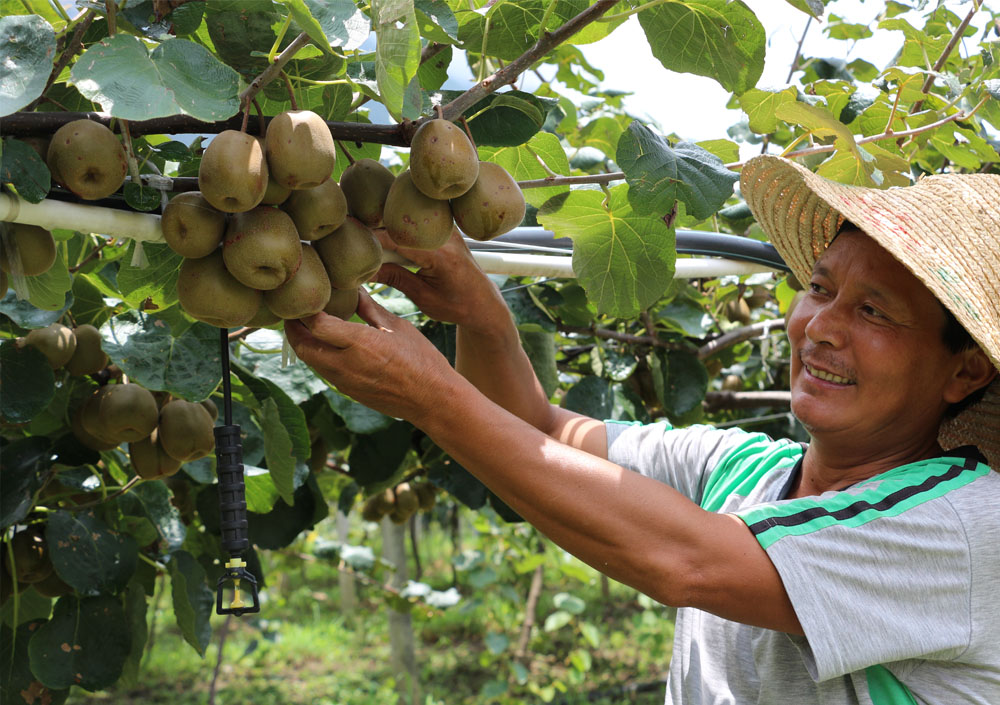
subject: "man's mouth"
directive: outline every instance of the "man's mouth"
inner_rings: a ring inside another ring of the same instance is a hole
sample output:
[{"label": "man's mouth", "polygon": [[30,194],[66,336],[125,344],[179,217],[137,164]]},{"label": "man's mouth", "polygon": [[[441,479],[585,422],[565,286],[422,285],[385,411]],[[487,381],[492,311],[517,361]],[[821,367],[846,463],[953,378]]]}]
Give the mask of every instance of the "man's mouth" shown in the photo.
[{"label": "man's mouth", "polygon": [[853,380],[828,372],[815,368],[803,362],[804,366],[809,373],[819,379],[826,381],[844,385],[852,385],[856,384]]}]

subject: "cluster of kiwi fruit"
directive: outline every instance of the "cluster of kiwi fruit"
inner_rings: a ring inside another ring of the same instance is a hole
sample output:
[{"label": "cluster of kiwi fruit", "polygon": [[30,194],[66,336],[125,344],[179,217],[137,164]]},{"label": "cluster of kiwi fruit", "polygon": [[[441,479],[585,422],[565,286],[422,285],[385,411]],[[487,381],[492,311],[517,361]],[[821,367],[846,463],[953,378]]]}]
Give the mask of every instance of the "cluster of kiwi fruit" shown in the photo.
[{"label": "cluster of kiwi fruit", "polygon": [[86,324],[71,328],[56,322],[46,327],[32,330],[25,336],[18,340],[18,345],[34,347],[45,356],[53,370],[64,369],[71,375],[80,376],[96,374],[108,366],[109,358],[102,348],[100,332],[93,326]]},{"label": "cluster of kiwi fruit", "polygon": [[173,250],[184,257],[177,283],[179,303],[190,316],[219,327],[266,326],[324,311],[344,319],[356,311],[359,287],[373,276],[382,262],[382,248],[372,229],[383,227],[395,242],[408,247],[435,249],[447,240],[455,223],[472,238],[489,239],[518,226],[525,213],[525,201],[514,179],[500,166],[479,160],[475,147],[461,129],[442,119],[429,120],[416,130],[411,144],[410,167],[397,176],[374,159],[358,159],[345,169],[339,183],[332,179],[337,149],[325,121],[310,110],[290,110],[271,120],[262,139],[231,129],[218,134],[206,147],[199,169],[199,190],[176,195],[164,209],[161,224],[164,239]]},{"label": "cluster of kiwi fruit", "polygon": [[17,582],[17,591],[21,592],[31,587],[45,597],[55,598],[72,593],[72,588],[61,579],[54,570],[49,554],[42,525],[31,525],[17,532],[10,540],[10,546],[3,545],[3,555],[0,561],[0,604],[4,604],[14,591],[14,583]]},{"label": "cluster of kiwi fruit", "polygon": [[204,457],[214,450],[214,427],[218,412],[212,400],[196,403],[174,398],[164,393],[155,394],[135,383],[124,382],[100,386],[74,411],[71,420],[72,432],[85,446],[98,451],[110,450],[128,442],[131,463],[138,477],[149,480],[170,477],[178,471],[183,463]]},{"label": "cluster of kiwi fruit", "polygon": [[387,515],[394,524],[402,524],[409,520],[417,511],[430,511],[436,505],[436,487],[428,482],[402,482],[394,487],[375,494],[368,498],[363,505],[360,516],[366,521],[377,522]]}]

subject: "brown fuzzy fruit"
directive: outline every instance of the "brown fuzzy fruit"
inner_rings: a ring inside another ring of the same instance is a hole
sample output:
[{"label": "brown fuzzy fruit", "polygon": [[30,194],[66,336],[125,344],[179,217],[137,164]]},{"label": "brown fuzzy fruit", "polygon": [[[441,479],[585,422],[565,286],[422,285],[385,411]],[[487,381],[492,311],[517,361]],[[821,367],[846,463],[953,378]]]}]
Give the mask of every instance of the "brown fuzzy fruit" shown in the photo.
[{"label": "brown fuzzy fruit", "polygon": [[743,381],[738,375],[730,374],[725,376],[721,384],[721,388],[725,391],[735,392],[743,390]]},{"label": "brown fuzzy fruit", "polygon": [[261,304],[257,312],[250,321],[243,325],[249,327],[260,328],[273,326],[281,322],[281,318],[272,312],[262,298]]},{"label": "brown fuzzy fruit", "polygon": [[408,520],[419,508],[419,501],[417,495],[409,483],[405,482],[399,484],[395,489],[395,506],[388,516],[393,523],[401,524]]},{"label": "brown fuzzy fruit", "polygon": [[482,161],[480,165],[478,178],[472,187],[463,195],[451,201],[452,212],[456,223],[463,233],[476,240],[483,241],[490,240],[511,230],[521,224],[525,214],[526,204],[520,188],[508,172],[502,167],[494,163]]},{"label": "brown fuzzy fruit", "polygon": [[322,261],[314,248],[307,244],[302,246],[302,262],[296,273],[287,281],[279,287],[264,292],[264,301],[270,311],[283,319],[296,319],[315,314],[322,310],[329,300],[331,292],[330,281]]},{"label": "brown fuzzy fruit", "polygon": [[76,340],[76,346],[72,356],[65,364],[65,368],[71,375],[80,376],[97,373],[105,368],[109,361],[108,355],[102,350],[102,338],[97,328],[89,324],[85,324],[72,329]]},{"label": "brown fuzzy fruit", "polygon": [[476,180],[480,166],[477,151],[461,128],[446,120],[434,119],[422,124],[415,132],[410,145],[410,168],[415,186],[427,196],[436,199],[447,199],[456,198],[469,190]]},{"label": "brown fuzzy fruit", "polygon": [[295,190],[282,205],[282,209],[290,215],[302,240],[313,241],[327,236],[341,226],[347,216],[347,203],[343,192],[338,184],[332,180],[329,180],[313,188],[302,190]]},{"label": "brown fuzzy fruit", "polygon": [[335,166],[336,148],[329,128],[320,116],[310,110],[296,110],[283,113],[272,119],[268,125],[265,142],[267,159],[270,170],[270,178],[286,188],[294,190],[313,188],[328,180]]},{"label": "brown fuzzy fruit", "polygon": [[387,514],[392,511],[394,504],[394,500],[390,490],[389,489],[372,496],[365,502],[362,508],[361,515],[365,521],[374,522],[378,522]]},{"label": "brown fuzzy fruit", "polygon": [[751,317],[751,312],[746,300],[740,297],[727,301],[725,305],[724,312],[725,317],[731,322],[737,322],[743,325],[749,324]]},{"label": "brown fuzzy fruit", "polygon": [[359,301],[359,290],[356,288],[352,289],[332,289],[330,298],[323,310],[328,314],[346,320],[352,317],[357,309]]},{"label": "brown fuzzy fruit", "polygon": [[160,411],[157,429],[159,442],[164,451],[173,458],[181,462],[188,462],[205,456],[211,453],[215,447],[214,430],[214,420],[207,410],[199,403],[194,403],[181,400],[174,400],[163,406]]},{"label": "brown fuzzy fruit", "polygon": [[188,258],[198,258],[206,256],[215,250],[221,243],[226,229],[226,215],[212,206],[199,191],[192,191],[179,194],[169,201],[163,212],[161,219],[161,229],[165,240],[174,252]]},{"label": "brown fuzzy fruit", "polygon": [[94,200],[107,197],[119,189],[124,182],[127,171],[127,159],[123,144],[105,125],[83,118],[65,124],[54,133],[48,149],[46,161],[54,177],[68,189],[85,200]]},{"label": "brown fuzzy fruit", "polygon": [[315,247],[324,265],[332,287],[340,289],[355,289],[372,278],[381,266],[383,253],[381,245],[370,229],[356,218],[348,217],[342,226],[327,236],[316,242]]},{"label": "brown fuzzy fruit", "polygon": [[34,528],[29,528],[15,534],[11,542],[14,561],[13,565],[9,564],[10,556],[5,552],[4,559],[8,561],[7,567],[10,574],[22,583],[37,583],[46,578],[52,571],[52,565],[48,555],[46,543],[42,531]]},{"label": "brown fuzzy fruit", "polygon": [[262,201],[268,182],[268,167],[261,144],[256,138],[235,130],[227,130],[214,137],[203,153],[198,176],[199,189],[206,200],[218,210],[229,213],[250,211]]},{"label": "brown fuzzy fruit", "polygon": [[356,161],[344,170],[340,180],[340,186],[346,198],[349,214],[369,227],[377,227],[382,223],[386,197],[395,177],[390,170],[374,159],[364,158]]},{"label": "brown fuzzy fruit", "polygon": [[44,354],[53,370],[62,367],[71,360],[77,347],[76,337],[71,329],[58,323],[53,323],[46,327],[30,331],[24,339],[24,344],[34,347]]},{"label": "brown fuzzy fruit", "polygon": [[44,273],[50,269],[54,263],[57,254],[55,242],[50,232],[38,226],[14,223],[16,224],[6,224],[7,231],[0,241],[0,270],[13,273],[18,273],[28,276],[34,276]]},{"label": "brown fuzzy fruit", "polygon": [[454,222],[448,201],[434,199],[427,196],[414,185],[408,169],[397,176],[388,194],[385,207],[384,224],[387,232],[395,243],[402,246],[420,249],[436,249],[445,243],[451,235]]},{"label": "brown fuzzy fruit", "polygon": [[149,436],[156,427],[159,414],[156,401],[151,392],[135,383],[106,385],[105,392],[97,399],[96,410],[99,420],[98,429],[104,431],[100,436],[127,442],[137,441]]},{"label": "brown fuzzy fruit", "polygon": [[216,251],[206,257],[197,259],[185,259],[181,266],[177,282],[178,299],[182,307],[190,316],[214,326],[225,328],[245,325],[257,314],[262,302],[261,292],[238,281],[225,266],[222,251]]},{"label": "brown fuzzy fruit", "polygon": [[230,219],[225,238],[222,253],[226,267],[234,277],[246,286],[261,290],[275,289],[289,279],[299,268],[302,251],[299,234],[290,216],[277,208],[262,206],[245,213],[236,214]]},{"label": "brown fuzzy fruit", "polygon": [[158,479],[171,476],[178,471],[182,463],[168,454],[159,443],[158,428],[149,437],[129,443],[130,458],[133,468],[138,476],[147,480]]},{"label": "brown fuzzy fruit", "polygon": [[117,447],[119,443],[112,439],[100,438],[89,431],[84,424],[84,418],[87,413],[94,413],[87,411],[87,403],[85,402],[71,415],[71,430],[73,434],[80,443],[86,447],[96,451],[110,450]]}]

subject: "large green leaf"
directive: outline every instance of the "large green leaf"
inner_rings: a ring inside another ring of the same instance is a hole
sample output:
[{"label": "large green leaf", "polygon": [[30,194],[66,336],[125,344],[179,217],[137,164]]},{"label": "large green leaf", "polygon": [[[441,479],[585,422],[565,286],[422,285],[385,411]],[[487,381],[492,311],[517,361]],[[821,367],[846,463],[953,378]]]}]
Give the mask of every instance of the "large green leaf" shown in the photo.
[{"label": "large green leaf", "polygon": [[290,11],[294,19],[315,42],[328,51],[330,46],[351,50],[359,48],[369,36],[371,24],[367,17],[352,0],[280,0]]},{"label": "large green leaf", "polygon": [[250,542],[260,548],[273,549],[283,548],[292,542],[303,531],[311,527],[328,515],[328,508],[314,476],[310,474],[306,482],[294,492],[294,507],[279,499],[267,514],[248,513]]},{"label": "large green leaf", "polygon": [[122,684],[132,688],[140,683],[139,675],[141,661],[144,654],[148,635],[146,594],[141,584],[137,581],[132,581],[128,586],[125,596],[125,615],[130,635],[130,650],[123,665]]},{"label": "large green leaf", "polygon": [[282,364],[282,356],[278,354],[259,353],[244,349],[240,353],[239,360],[255,377],[269,380],[282,389],[295,404],[300,404],[316,394],[328,389],[329,385],[304,364]]},{"label": "large green leaf", "polygon": [[683,201],[689,214],[699,219],[705,219],[717,212],[731,195],[738,175],[726,168],[718,157],[692,143],[682,142],[672,147],[661,137],[639,122],[633,122],[619,140],[616,158],[629,183],[628,200],[637,213],[663,215],[669,213],[677,200]]},{"label": "large green leaf", "polygon": [[205,10],[205,24],[210,38],[220,58],[227,64],[248,77],[257,75],[267,66],[267,59],[254,53],[268,50],[277,38],[271,26],[278,22],[279,16],[273,3],[256,0],[207,0]]},{"label": "large green leaf", "polygon": [[51,177],[48,167],[36,151],[27,143],[7,137],[3,142],[3,149],[0,158],[0,181],[13,187],[19,196],[31,203],[38,203],[47,195],[51,185]]},{"label": "large green leaf", "polygon": [[633,317],[660,298],[672,280],[675,264],[674,231],[666,227],[662,220],[634,213],[628,201],[628,187],[623,185],[610,189],[609,203],[602,192],[583,190],[572,191],[564,198],[556,197],[538,211],[538,221],[559,236],[568,236],[574,240],[573,268],[578,280],[587,290],[588,296],[600,312],[619,317]]},{"label": "large green leaf", "polygon": [[[51,443],[47,438],[35,436],[9,442],[0,448],[0,465],[3,471],[3,489],[0,493],[0,529],[4,529],[24,519],[32,507],[34,495],[42,485],[42,473],[50,467],[52,452]],[[0,363],[5,368],[7,363]]]},{"label": "large green leaf", "polygon": [[135,571],[138,555],[138,547],[132,537],[114,532],[90,511],[74,513],[62,510],[51,515],[46,525],[46,538],[53,566],[60,578],[81,594],[108,593],[117,593],[125,587]]},{"label": "large green leaf", "polygon": [[99,328],[110,316],[111,310],[105,302],[102,291],[91,281],[90,276],[78,272],[73,277],[72,295],[73,301],[71,312],[77,325],[89,324]]},{"label": "large green leaf", "polygon": [[51,621],[39,628],[29,642],[29,654],[32,671],[39,681],[50,688],[61,689],[76,685],[90,691],[100,690],[113,684],[119,679],[131,646],[131,635],[122,605],[118,598],[103,595],[81,598],[70,596],[60,598],[55,607]]},{"label": "large green leaf", "polygon": [[416,75],[419,66],[421,49],[420,37],[412,0],[373,0],[372,9],[376,39],[376,78],[382,101],[388,111],[398,119],[403,113],[405,91]]},{"label": "large green leaf", "polygon": [[[524,144],[540,131],[545,123],[549,111],[559,106],[555,99],[541,97],[520,90],[509,90],[488,95],[464,111],[463,115],[466,119],[473,139],[478,147],[511,147]],[[423,112],[429,112],[438,104],[445,105],[461,95],[463,91],[451,90],[441,90],[425,94]]]},{"label": "large green leaf", "polygon": [[187,530],[185,525],[181,519],[179,510],[171,502],[172,493],[163,482],[146,482],[137,486],[127,495],[122,498],[123,503],[134,502],[138,503],[142,511],[153,525],[159,537],[165,543],[164,550],[168,552],[177,550],[183,545]]},{"label": "large green leaf", "polygon": [[172,336],[169,326],[159,317],[132,310],[113,317],[102,327],[103,347],[109,356],[132,380],[153,391],[165,391],[189,401],[202,401],[214,390],[221,380],[221,357],[219,329],[203,323],[196,323],[178,337]]},{"label": "large green leaf", "polygon": [[204,569],[190,553],[184,550],[171,553],[168,567],[171,579],[172,600],[177,623],[185,640],[203,656],[211,637],[210,617],[215,603],[215,594],[206,584],[206,575]]},{"label": "large green leaf", "polygon": [[14,341],[8,340],[0,344],[0,416],[8,423],[25,423],[45,410],[55,393],[55,376],[47,358],[36,348],[32,346],[19,347]]},{"label": "large green leaf", "polygon": [[331,389],[327,389],[322,394],[333,411],[342,418],[348,430],[358,434],[370,434],[387,428],[394,423],[394,419],[377,411],[370,409]]},{"label": "large green leaf", "polygon": [[[547,132],[537,132],[527,143],[511,147],[479,147],[480,158],[498,164],[508,171],[516,182],[548,178],[553,173],[559,175],[569,175],[570,169],[566,153],[555,134]],[[569,191],[569,186],[553,186],[538,188],[524,189],[523,194],[527,203],[538,207],[551,197]]]},{"label": "large green leaf", "polygon": [[351,449],[348,460],[352,477],[360,486],[372,485],[385,481],[392,477],[405,457],[410,447],[412,426],[404,421],[398,421],[386,429],[358,437]]},{"label": "large green leaf", "polygon": [[59,320],[74,301],[72,293],[67,293],[64,298],[64,308],[52,311],[37,308],[28,301],[17,297],[13,290],[9,290],[0,300],[0,312],[8,317],[17,325],[22,328],[32,329],[45,327]]},{"label": "large green leaf", "polygon": [[147,299],[156,307],[162,309],[171,306],[178,301],[176,284],[183,257],[177,254],[166,244],[150,243],[141,243],[147,262],[145,267],[138,267],[130,265],[138,242],[132,241],[118,272],[117,280],[122,297],[131,308],[141,308]]},{"label": "large green leaf", "polygon": [[740,106],[749,118],[749,126],[752,131],[759,134],[767,134],[777,131],[778,121],[775,115],[775,109],[783,103],[795,101],[797,94],[794,86],[780,91],[768,91],[756,89],[748,90],[739,96]]},{"label": "large green leaf", "polygon": [[0,73],[0,116],[11,114],[28,105],[42,94],[52,69],[56,46],[54,31],[50,24],[36,14],[0,17],[0,65],[3,69]]},{"label": "large green leaf", "polygon": [[290,437],[282,422],[282,418],[274,398],[263,399],[261,424],[265,447],[265,454],[271,478],[282,499],[289,505],[294,505],[293,485],[296,462]]},{"label": "large green leaf", "polygon": [[693,410],[704,399],[708,382],[707,370],[694,354],[683,351],[666,351],[658,348],[652,357],[651,364],[655,390],[667,413],[674,418],[682,416]]},{"label": "large green leaf", "polygon": [[[232,362],[231,368],[242,382],[248,387],[258,403],[264,405],[269,398],[276,406],[278,414],[277,418],[287,432],[292,445],[294,456],[299,462],[304,462],[309,458],[311,445],[308,430],[303,412],[280,386],[269,380],[255,377],[244,367],[238,363]],[[263,446],[267,449],[267,440]]]},{"label": "large green leaf", "polygon": [[101,105],[105,111],[116,117],[134,120],[142,120],[179,114],[187,114],[204,121],[224,120],[238,112],[239,77],[236,72],[221,62],[205,47],[185,39],[173,39],[163,42],[150,53],[138,38],[125,34],[118,34],[91,46],[76,62],[71,72],[72,81],[84,96]]},{"label": "large green leaf", "polygon": [[67,308],[72,304],[72,277],[68,271],[64,258],[57,252],[56,260],[48,270],[42,274],[24,277],[27,288],[28,301],[37,308],[51,311],[55,311]]},{"label": "large green leaf", "polygon": [[741,0],[686,0],[661,3],[641,12],[638,16],[654,56],[669,70],[692,73],[713,78],[729,91],[739,94],[755,86],[763,71],[766,37],[764,28],[751,10]]},{"label": "large green leaf", "polygon": [[[541,30],[552,31],[587,8],[589,4],[586,0],[522,0],[516,3],[508,2],[494,3],[484,17],[473,11],[466,11],[459,14],[459,36],[465,49],[470,52],[479,53],[483,50],[483,38],[486,34],[485,54],[507,61],[516,59],[537,41]],[[604,28],[597,27],[590,30],[596,34],[582,34],[571,39],[574,44],[586,41],[596,41]],[[542,21],[547,15],[546,25],[542,28]]]},{"label": "large green leaf", "polygon": [[31,672],[28,648],[31,637],[45,622],[38,620],[21,624],[15,632],[5,625],[0,630],[0,672],[3,676],[0,680],[0,701],[6,705],[63,705],[69,694],[69,688],[54,690],[42,684]]},{"label": "large green leaf", "polygon": [[595,376],[586,376],[570,388],[567,392],[561,403],[564,408],[600,420],[610,419],[612,415],[614,400],[611,384],[608,380]]}]

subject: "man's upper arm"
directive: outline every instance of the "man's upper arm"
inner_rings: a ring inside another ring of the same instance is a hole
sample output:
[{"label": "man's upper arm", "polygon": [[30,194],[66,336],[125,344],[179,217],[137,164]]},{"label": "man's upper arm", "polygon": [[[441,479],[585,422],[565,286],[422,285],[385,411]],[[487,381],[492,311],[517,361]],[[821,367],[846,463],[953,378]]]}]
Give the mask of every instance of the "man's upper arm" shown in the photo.
[{"label": "man's upper arm", "polygon": [[560,407],[552,406],[552,415],[550,428],[544,430],[549,435],[559,441],[601,458],[607,459],[607,434],[604,422]]}]

